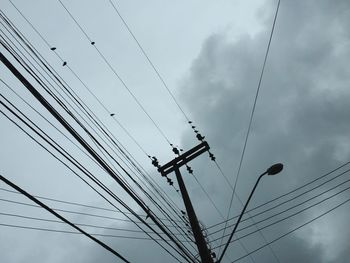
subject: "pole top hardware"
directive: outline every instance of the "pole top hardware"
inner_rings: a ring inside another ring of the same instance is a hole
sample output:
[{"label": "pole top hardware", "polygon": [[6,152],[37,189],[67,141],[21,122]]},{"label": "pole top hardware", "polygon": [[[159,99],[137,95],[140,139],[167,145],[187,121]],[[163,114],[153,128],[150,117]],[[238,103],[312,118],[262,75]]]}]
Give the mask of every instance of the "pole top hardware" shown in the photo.
[{"label": "pole top hardware", "polygon": [[171,161],[164,165],[158,168],[158,171],[162,174],[160,175],[165,176],[170,173],[171,173],[182,166],[187,164],[190,161],[198,156],[204,152],[209,150],[210,148],[207,142],[203,140],[203,142],[186,152],[181,155],[180,155]]}]

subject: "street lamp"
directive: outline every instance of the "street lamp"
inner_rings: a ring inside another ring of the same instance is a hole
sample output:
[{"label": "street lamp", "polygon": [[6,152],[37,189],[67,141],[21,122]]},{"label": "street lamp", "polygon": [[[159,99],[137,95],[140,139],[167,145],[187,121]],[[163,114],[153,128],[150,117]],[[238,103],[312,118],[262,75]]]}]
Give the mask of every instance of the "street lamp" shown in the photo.
[{"label": "street lamp", "polygon": [[281,163],[277,163],[268,168],[264,173],[260,175],[255,184],[248,198],[240,215],[228,240],[220,257],[217,262],[218,263],[220,263],[229,245],[238,226],[245,211],[258,184],[263,176],[267,174],[268,175],[275,175],[282,171],[283,167],[283,164]]}]

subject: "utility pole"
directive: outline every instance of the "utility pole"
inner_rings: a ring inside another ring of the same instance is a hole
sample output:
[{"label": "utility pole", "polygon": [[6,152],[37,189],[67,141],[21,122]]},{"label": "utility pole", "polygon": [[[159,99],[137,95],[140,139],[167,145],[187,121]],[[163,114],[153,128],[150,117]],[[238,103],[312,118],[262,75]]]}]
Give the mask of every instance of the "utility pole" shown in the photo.
[{"label": "utility pole", "polygon": [[165,176],[171,172],[175,171],[176,176],[181,193],[185,206],[190,223],[195,240],[202,263],[214,263],[209,250],[201,229],[196,215],[189,196],[183,180],[182,176],[180,172],[180,167],[187,164],[187,163],[210,149],[208,143],[204,141],[198,145],[169,162],[158,169],[162,176]]}]

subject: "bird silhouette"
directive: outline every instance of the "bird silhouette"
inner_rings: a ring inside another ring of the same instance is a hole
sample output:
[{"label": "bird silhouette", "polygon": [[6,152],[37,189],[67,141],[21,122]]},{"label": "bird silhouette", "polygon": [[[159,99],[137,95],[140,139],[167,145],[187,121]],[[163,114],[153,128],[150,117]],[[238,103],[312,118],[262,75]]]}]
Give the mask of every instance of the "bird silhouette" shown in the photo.
[{"label": "bird silhouette", "polygon": [[179,155],[179,150],[175,147],[171,150],[177,155]]},{"label": "bird silhouette", "polygon": [[56,47],[52,47],[50,48],[52,51],[56,50]]},{"label": "bird silhouette", "polygon": [[62,66],[66,66],[67,64],[67,62],[65,60],[62,65]]},{"label": "bird silhouette", "polygon": [[203,141],[205,137],[206,136],[202,136],[199,132],[196,136],[198,140]]}]

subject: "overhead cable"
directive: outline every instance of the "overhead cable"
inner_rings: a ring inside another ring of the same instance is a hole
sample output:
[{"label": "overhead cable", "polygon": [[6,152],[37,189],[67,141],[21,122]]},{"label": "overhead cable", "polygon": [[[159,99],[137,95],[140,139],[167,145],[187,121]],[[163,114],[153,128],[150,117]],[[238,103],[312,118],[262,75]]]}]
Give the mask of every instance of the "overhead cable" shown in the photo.
[{"label": "overhead cable", "polygon": [[1,175],[0,176],[0,180],[1,180],[8,185],[16,190],[21,193],[28,198],[58,218],[78,231],[92,240],[113,254],[125,262],[129,263],[130,261],[126,260],[123,256],[107,245],[103,242],[94,237],[83,230],[62,216],[40,201],[12,182],[7,179]]}]

